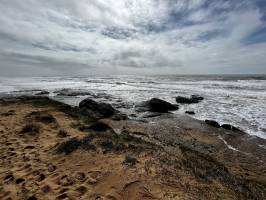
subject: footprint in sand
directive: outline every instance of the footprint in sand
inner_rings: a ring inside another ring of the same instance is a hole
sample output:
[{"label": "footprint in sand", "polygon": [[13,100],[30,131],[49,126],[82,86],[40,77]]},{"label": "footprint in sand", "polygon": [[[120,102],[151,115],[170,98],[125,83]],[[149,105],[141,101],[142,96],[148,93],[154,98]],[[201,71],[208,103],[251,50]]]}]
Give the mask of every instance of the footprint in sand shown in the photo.
[{"label": "footprint in sand", "polygon": [[103,174],[103,172],[99,171],[91,171],[89,172],[88,173],[88,179],[87,184],[95,184],[100,180],[98,179],[102,178]]},{"label": "footprint in sand", "polygon": [[129,183],[125,185],[122,192],[123,196],[123,199],[128,199],[131,195],[131,197],[135,197],[135,199],[153,199],[155,198],[143,184],[143,183],[137,180]]},{"label": "footprint in sand", "polygon": [[66,175],[63,175],[62,177],[58,179],[57,184],[63,186],[70,186],[75,184],[75,182],[73,178]]},{"label": "footprint in sand", "polygon": [[41,173],[42,174],[40,174],[36,177],[36,181],[40,182],[44,180],[46,177],[45,175]]},{"label": "footprint in sand", "polygon": [[7,184],[8,184],[14,181],[15,178],[14,178],[13,174],[9,174],[5,176],[4,179],[4,183]]},{"label": "footprint in sand", "polygon": [[28,200],[38,200],[37,197],[33,196],[32,196],[27,199]]},{"label": "footprint in sand", "polygon": [[110,195],[106,196],[99,196],[94,199],[96,200],[119,200],[115,197]]},{"label": "footprint in sand", "polygon": [[49,185],[43,185],[45,186],[41,187],[41,191],[45,194],[49,193],[52,189],[51,188]]},{"label": "footprint in sand", "polygon": [[80,186],[76,188],[75,191],[79,193],[80,196],[82,196],[87,193],[88,189],[84,186]]},{"label": "footprint in sand", "polygon": [[68,197],[67,193],[62,193],[64,194],[60,194],[60,195],[56,197],[56,200],[62,200],[68,198]]},{"label": "footprint in sand", "polygon": [[24,148],[26,150],[31,150],[35,149],[35,146],[29,145]]},{"label": "footprint in sand", "polygon": [[86,180],[86,176],[85,173],[81,172],[77,172],[75,176],[76,179],[80,182],[84,182]]},{"label": "footprint in sand", "polygon": [[17,178],[15,181],[15,183],[19,185],[20,184],[23,182],[25,182],[25,179],[21,178]]},{"label": "footprint in sand", "polygon": [[55,166],[52,164],[48,164],[48,168],[47,166],[48,170],[47,168],[48,172],[54,172],[56,170],[56,166]]}]

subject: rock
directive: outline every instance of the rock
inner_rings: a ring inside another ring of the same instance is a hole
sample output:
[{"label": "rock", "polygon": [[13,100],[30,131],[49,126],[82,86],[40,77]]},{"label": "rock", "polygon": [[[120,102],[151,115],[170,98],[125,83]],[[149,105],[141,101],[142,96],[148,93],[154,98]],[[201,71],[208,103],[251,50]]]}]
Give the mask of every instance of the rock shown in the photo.
[{"label": "rock", "polygon": [[233,131],[241,131],[241,130],[229,124],[224,124],[220,126],[222,127],[222,128]]},{"label": "rock", "polygon": [[204,100],[205,99],[201,96],[197,95],[191,95],[191,99],[194,99],[200,101]]},{"label": "rock", "polygon": [[213,120],[205,120],[205,123],[211,126],[218,128],[220,128],[220,127],[219,123]]},{"label": "rock", "polygon": [[195,112],[193,111],[187,111],[184,113],[191,115],[195,115]]},{"label": "rock", "polygon": [[198,103],[204,99],[204,98],[198,95],[191,95],[191,97],[189,98],[180,96],[176,97],[176,102],[178,103],[187,104],[191,104]]},{"label": "rock", "polygon": [[90,126],[89,129],[96,131],[103,131],[112,130],[112,128],[108,125],[102,122],[96,122]]},{"label": "rock", "polygon": [[58,95],[63,96],[83,96],[92,95],[92,93],[85,90],[81,90],[67,89],[61,89],[63,90],[56,91],[54,92]]},{"label": "rock", "polygon": [[136,107],[140,108],[137,110],[141,112],[148,111],[162,113],[166,113],[170,111],[178,110],[179,109],[178,105],[175,105],[163,100],[156,98],[152,98],[152,99],[145,102],[144,102]]},{"label": "rock", "polygon": [[188,104],[199,103],[199,100],[185,97],[178,96],[177,98],[176,96],[176,102],[179,103],[184,104]]},{"label": "rock", "polygon": [[48,91],[44,90],[42,91],[41,91],[35,94],[36,95],[49,95],[50,93]]},{"label": "rock", "polygon": [[104,103],[99,103],[89,98],[87,98],[80,102],[79,107],[80,108],[95,114],[99,116],[97,117],[107,118],[112,116],[116,111],[110,104]]},{"label": "rock", "polygon": [[230,130],[232,129],[232,126],[228,124],[224,124],[220,126],[225,129]]}]

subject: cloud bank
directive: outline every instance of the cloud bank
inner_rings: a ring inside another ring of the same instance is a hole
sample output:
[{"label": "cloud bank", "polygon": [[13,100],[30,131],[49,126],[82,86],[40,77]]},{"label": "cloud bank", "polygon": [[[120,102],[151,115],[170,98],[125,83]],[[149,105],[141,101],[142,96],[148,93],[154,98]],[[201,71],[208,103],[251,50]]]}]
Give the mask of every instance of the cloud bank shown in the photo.
[{"label": "cloud bank", "polygon": [[0,0],[0,74],[5,76],[27,75],[31,76],[46,75],[80,75],[103,74],[185,74],[254,73],[266,73],[266,2],[262,0],[238,0],[234,1],[226,0],[118,0],[48,0],[44,1],[38,0]]}]

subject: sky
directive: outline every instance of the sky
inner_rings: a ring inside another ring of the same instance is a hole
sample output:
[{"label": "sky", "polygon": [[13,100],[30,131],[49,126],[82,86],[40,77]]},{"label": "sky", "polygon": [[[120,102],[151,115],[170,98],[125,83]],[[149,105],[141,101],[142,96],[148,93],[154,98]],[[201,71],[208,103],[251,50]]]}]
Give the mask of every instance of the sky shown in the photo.
[{"label": "sky", "polygon": [[0,0],[0,76],[40,76],[114,74],[262,74],[266,74],[266,0],[114,0],[5,0]]}]

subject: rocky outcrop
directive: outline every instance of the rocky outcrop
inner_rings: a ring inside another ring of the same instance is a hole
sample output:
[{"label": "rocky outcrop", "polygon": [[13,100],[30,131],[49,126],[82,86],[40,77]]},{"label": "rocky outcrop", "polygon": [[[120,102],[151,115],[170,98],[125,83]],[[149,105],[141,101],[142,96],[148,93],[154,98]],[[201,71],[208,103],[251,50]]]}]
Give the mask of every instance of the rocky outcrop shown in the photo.
[{"label": "rocky outcrop", "polygon": [[233,131],[242,131],[240,129],[229,124],[224,124],[220,126],[222,127],[222,128]]},{"label": "rocky outcrop", "polygon": [[189,98],[180,96],[176,97],[176,101],[177,103],[186,104],[191,104],[198,103],[204,99],[203,97],[197,95],[193,95]]},{"label": "rocky outcrop", "polygon": [[175,105],[163,100],[157,98],[153,98],[149,100],[144,102],[139,105],[137,105],[137,111],[142,112],[148,111],[153,112],[162,113],[166,113],[170,111],[174,111],[179,109],[178,105]]},{"label": "rocky outcrop", "polygon": [[110,117],[116,113],[117,112],[110,104],[104,103],[99,103],[89,98],[87,98],[85,99],[79,103],[79,108],[80,108],[90,113],[91,114],[93,114],[100,118],[106,118]]},{"label": "rocky outcrop", "polygon": [[187,111],[184,113],[191,115],[195,115],[195,112],[193,111]]},{"label": "rocky outcrop", "polygon": [[205,120],[205,123],[211,126],[218,128],[220,128],[220,124],[217,122],[213,120]]}]

